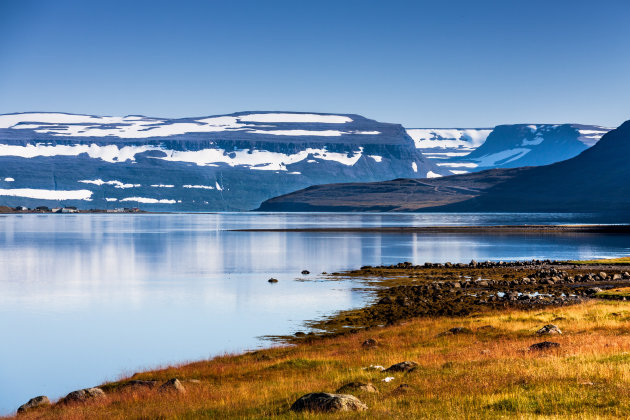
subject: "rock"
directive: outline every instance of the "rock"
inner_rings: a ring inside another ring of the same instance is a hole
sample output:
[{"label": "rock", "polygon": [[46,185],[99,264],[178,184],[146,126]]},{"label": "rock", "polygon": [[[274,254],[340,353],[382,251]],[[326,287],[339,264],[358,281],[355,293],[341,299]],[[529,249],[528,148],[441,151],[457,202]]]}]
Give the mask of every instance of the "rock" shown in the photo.
[{"label": "rock", "polygon": [[562,332],[556,325],[552,324],[549,324],[544,326],[540,329],[537,332],[538,335],[545,335],[562,334]]},{"label": "rock", "polygon": [[615,274],[612,276],[612,280],[620,280],[622,279],[622,275],[620,274]]},{"label": "rock", "polygon": [[375,393],[379,393],[376,387],[370,383],[354,382],[350,383],[346,384],[339,388],[336,392],[341,394],[346,393],[358,392]]},{"label": "rock", "polygon": [[162,392],[170,392],[185,393],[186,391],[184,387],[178,379],[174,378],[172,378],[160,386],[159,391]]},{"label": "rock", "polygon": [[40,407],[50,405],[50,401],[47,396],[38,396],[31,399],[26,403],[20,406],[17,411],[18,414],[26,413],[28,411]]},{"label": "rock", "polygon": [[536,343],[530,346],[529,347],[530,350],[537,351],[547,350],[560,347],[560,345],[561,344],[553,342],[545,341],[544,342]]},{"label": "rock", "polygon": [[299,332],[299,331],[294,334],[296,338],[297,337],[304,337],[307,335],[303,332]]},{"label": "rock", "polygon": [[105,393],[99,388],[86,388],[69,393],[62,401],[64,403],[80,402],[84,402],[91,399],[101,399],[106,398]]},{"label": "rock", "polygon": [[279,280],[275,278],[271,278],[267,281],[270,283],[277,283],[278,281]]},{"label": "rock", "polygon": [[325,412],[350,411],[362,411],[367,409],[368,407],[358,399],[352,395],[344,394],[316,393],[311,393],[304,395],[294,402],[290,408],[291,411],[302,412],[302,411]]},{"label": "rock", "polygon": [[592,287],[587,289],[586,289],[585,293],[588,295],[594,295],[600,292],[602,292],[602,289],[597,287]]},{"label": "rock", "polygon": [[157,386],[158,385],[158,381],[152,380],[131,380],[123,385],[123,387],[143,388],[147,388],[151,389]]},{"label": "rock", "polygon": [[386,369],[385,368],[385,372],[410,372],[414,371],[417,367],[418,363],[411,361],[405,361],[393,365]]},{"label": "rock", "polygon": [[451,335],[468,334],[472,333],[473,332],[469,329],[464,327],[455,327],[450,329],[439,334],[438,333],[438,337]]},{"label": "rock", "polygon": [[598,274],[601,279],[604,280],[607,278],[607,273],[605,272],[601,272]]},{"label": "rock", "polygon": [[365,348],[373,348],[377,346],[378,346],[378,342],[375,339],[369,338],[364,341],[363,340],[362,347]]},{"label": "rock", "polygon": [[386,296],[382,298],[378,301],[378,304],[391,304],[392,302],[392,301],[391,297],[387,296]]},{"label": "rock", "polygon": [[300,273],[303,275],[307,275],[310,274],[310,271],[306,270],[304,270]]}]

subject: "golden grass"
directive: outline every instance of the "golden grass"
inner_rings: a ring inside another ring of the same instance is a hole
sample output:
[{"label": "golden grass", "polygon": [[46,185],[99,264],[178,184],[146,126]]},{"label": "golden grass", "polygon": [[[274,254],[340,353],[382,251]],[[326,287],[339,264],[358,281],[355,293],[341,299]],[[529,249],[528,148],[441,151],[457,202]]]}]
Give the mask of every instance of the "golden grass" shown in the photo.
[{"label": "golden grass", "polygon": [[[486,418],[627,418],[630,412],[630,305],[620,301],[591,301],[577,306],[531,311],[508,311],[488,313],[472,317],[415,319],[404,324],[364,331],[351,335],[317,340],[292,347],[280,347],[239,355],[218,357],[214,359],[135,375],[132,379],[199,379],[199,383],[184,382],[186,395],[161,394],[154,390],[132,391],[119,388],[120,382],[103,386],[109,396],[106,402],[47,408],[20,416],[20,418],[108,419],[201,418],[215,419],[362,418],[370,419],[415,418],[481,419]],[[379,394],[356,394],[370,409],[365,413],[315,414],[295,414],[288,410],[292,402],[305,393],[323,391],[332,392],[349,381],[371,382],[380,390]],[[371,365],[387,366],[406,360],[416,361],[420,365],[416,372],[388,374],[361,369]],[[527,351],[529,345],[545,340],[561,343],[560,349],[542,353]],[[551,321],[564,331],[563,336],[537,337],[534,332]],[[473,330],[472,334],[436,337],[441,332],[455,326],[464,326]],[[366,338],[374,338],[380,343],[377,348],[365,349],[360,345]],[[396,392],[402,382],[411,386],[407,392]],[[381,381],[388,375],[396,379],[388,383]],[[490,324],[494,329],[479,329]]]},{"label": "golden grass", "polygon": [[621,257],[623,258],[604,259],[594,260],[574,261],[570,261],[570,263],[578,265],[601,264],[626,264],[630,263],[630,257]]}]

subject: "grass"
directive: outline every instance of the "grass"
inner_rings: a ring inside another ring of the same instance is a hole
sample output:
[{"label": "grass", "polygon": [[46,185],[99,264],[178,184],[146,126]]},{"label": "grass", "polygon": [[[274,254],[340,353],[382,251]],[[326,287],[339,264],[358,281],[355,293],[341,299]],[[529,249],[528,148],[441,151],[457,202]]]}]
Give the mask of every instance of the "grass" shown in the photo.
[{"label": "grass", "polygon": [[[129,390],[119,386],[131,378],[103,386],[108,395],[107,401],[65,406],[58,405],[21,415],[20,419],[171,419],[271,419],[362,418],[369,419],[418,418],[483,419],[488,418],[626,418],[630,412],[630,304],[619,301],[593,301],[573,306],[532,310],[503,310],[462,317],[415,318],[404,323],[346,335],[237,355],[228,355],[208,360],[134,375],[133,379],[156,379],[162,381],[175,377],[180,378],[187,390],[186,394],[162,394],[155,390]],[[290,404],[305,393],[323,391],[332,392],[351,381],[372,382],[379,390],[379,394],[356,394],[369,408],[365,413],[315,414],[297,414],[289,411]],[[372,364],[386,366],[406,360],[417,361],[421,367],[415,372],[407,374],[363,370]],[[561,343],[560,349],[540,353],[528,351],[528,346],[544,339]],[[552,320],[565,333],[561,336],[537,337],[534,332]],[[455,326],[469,327],[474,333],[436,337],[440,333]],[[364,349],[360,344],[370,337],[380,342],[376,348]],[[410,385],[406,393],[395,390],[403,383]],[[388,383],[381,381],[387,376],[395,376],[394,380]],[[185,382],[194,378],[199,383]],[[479,328],[489,325],[495,328]]]},{"label": "grass", "polygon": [[623,258],[605,259],[592,260],[574,261],[570,261],[570,263],[578,265],[602,264],[629,264],[630,262],[630,257],[621,257]]},{"label": "grass", "polygon": [[620,287],[622,288],[618,288],[607,290],[602,291],[597,293],[598,298],[599,297],[625,297],[630,298],[630,287]]}]

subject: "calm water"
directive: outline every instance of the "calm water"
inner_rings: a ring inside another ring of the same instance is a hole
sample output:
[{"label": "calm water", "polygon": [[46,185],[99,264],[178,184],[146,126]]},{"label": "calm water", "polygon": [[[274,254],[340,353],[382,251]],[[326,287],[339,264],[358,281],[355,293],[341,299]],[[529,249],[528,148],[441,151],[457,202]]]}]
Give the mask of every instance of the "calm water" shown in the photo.
[{"label": "calm water", "polygon": [[[343,226],[386,226],[596,223],[603,221],[595,215],[553,214],[222,214],[124,215],[12,215],[0,217],[0,331],[4,341],[0,348],[0,414],[9,413],[33,396],[44,394],[54,399],[74,389],[92,386],[141,369],[269,345],[258,336],[299,331],[304,320],[362,304],[367,297],[352,290],[352,282],[297,281],[303,278],[316,280],[318,275],[300,276],[303,268],[315,273],[339,271],[364,265],[431,261],[510,260],[540,258],[563,259],[624,256],[630,255],[630,237],[589,235],[440,235],[357,233],[300,233],[230,232],[226,229]],[[266,283],[271,275],[281,281],[275,285]],[[606,222],[628,222],[621,219]]]}]

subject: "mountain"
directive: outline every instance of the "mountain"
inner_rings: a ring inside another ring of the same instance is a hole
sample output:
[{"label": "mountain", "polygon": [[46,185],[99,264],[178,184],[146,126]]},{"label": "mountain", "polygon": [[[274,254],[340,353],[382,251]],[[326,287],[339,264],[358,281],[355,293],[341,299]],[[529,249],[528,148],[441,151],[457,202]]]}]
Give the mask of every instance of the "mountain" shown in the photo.
[{"label": "mountain", "polygon": [[433,160],[437,165],[451,170],[452,174],[458,174],[494,168],[507,168],[527,166],[541,166],[572,158],[593,145],[610,129],[599,126],[572,124],[515,124],[511,125],[500,125],[491,130],[487,129],[407,129],[408,134],[414,139],[417,148],[421,150],[426,157]]},{"label": "mountain", "polygon": [[408,178],[446,175],[451,172],[427,160],[417,148],[402,126],[374,121],[358,115],[264,111],[195,118],[168,119],[139,116],[111,117],[57,113],[21,113],[0,115],[0,205],[72,205],[82,208],[141,207],[148,210],[185,210],[198,211],[247,210],[258,207],[265,199],[316,184],[335,182],[368,182],[404,177]]},{"label": "mountain", "polygon": [[435,179],[401,179],[385,182],[320,185],[265,201],[259,209],[267,211],[430,211],[487,212],[491,211],[510,212],[569,212],[630,211],[630,185],[627,181],[630,177],[630,120],[616,129],[605,134],[597,144],[573,158],[546,166],[509,169],[496,169]]},{"label": "mountain", "polygon": [[407,132],[414,141],[416,146],[423,154],[427,158],[438,165],[449,170],[451,174],[469,173],[477,165],[466,162],[460,162],[456,159],[462,158],[469,154],[482,145],[493,130],[494,129],[488,128],[408,128]]}]

